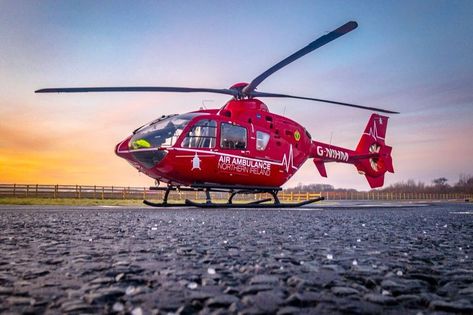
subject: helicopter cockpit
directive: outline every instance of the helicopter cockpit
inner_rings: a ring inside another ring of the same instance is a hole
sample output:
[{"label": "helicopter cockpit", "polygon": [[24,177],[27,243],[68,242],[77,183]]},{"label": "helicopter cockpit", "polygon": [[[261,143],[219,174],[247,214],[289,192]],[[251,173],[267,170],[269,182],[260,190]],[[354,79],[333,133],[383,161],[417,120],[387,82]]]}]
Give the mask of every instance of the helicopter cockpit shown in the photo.
[{"label": "helicopter cockpit", "polygon": [[163,116],[158,119],[135,130],[133,135],[129,142],[129,148],[133,156],[146,167],[151,168],[159,162],[166,156],[167,152],[163,150],[156,151],[155,148],[166,147],[170,147],[175,144],[184,129],[193,118],[199,115],[198,113],[186,113],[188,114]]},{"label": "helicopter cockpit", "polygon": [[164,116],[136,130],[129,143],[129,150],[136,150],[149,148],[168,147],[174,145],[184,129],[191,120],[200,114],[194,113],[187,113],[189,114]]}]

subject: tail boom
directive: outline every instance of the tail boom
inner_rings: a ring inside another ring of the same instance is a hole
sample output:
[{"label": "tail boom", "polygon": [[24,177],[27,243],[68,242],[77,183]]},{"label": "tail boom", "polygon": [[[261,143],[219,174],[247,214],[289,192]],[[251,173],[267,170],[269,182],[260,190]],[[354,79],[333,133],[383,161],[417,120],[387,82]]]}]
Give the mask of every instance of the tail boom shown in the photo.
[{"label": "tail boom", "polygon": [[389,172],[394,173],[394,170],[391,155],[392,147],[385,145],[385,139],[388,117],[376,114],[372,114],[357,146],[356,150],[352,150],[315,141],[312,141],[310,156],[317,168],[321,176],[327,177],[325,166],[325,162],[336,162],[354,164],[360,174],[365,176],[371,188],[375,188],[383,186],[385,172]]}]

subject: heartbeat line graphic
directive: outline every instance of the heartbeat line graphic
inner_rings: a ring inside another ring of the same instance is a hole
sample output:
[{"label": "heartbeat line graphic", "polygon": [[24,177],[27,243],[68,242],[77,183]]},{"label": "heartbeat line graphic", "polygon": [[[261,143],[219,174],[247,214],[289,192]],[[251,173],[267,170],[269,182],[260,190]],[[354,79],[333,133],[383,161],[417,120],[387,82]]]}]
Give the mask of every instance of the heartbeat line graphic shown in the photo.
[{"label": "heartbeat line graphic", "polygon": [[287,157],[286,154],[284,154],[282,160],[281,165],[285,167],[287,173],[289,170],[289,168],[292,168],[297,170],[298,168],[294,166],[293,161],[293,152],[292,145],[290,145],[289,153]]},{"label": "heartbeat line graphic", "polygon": [[[371,127],[370,128],[368,133],[364,133],[364,134],[372,137],[376,140],[378,140],[379,139],[384,141],[385,139],[379,136],[378,134],[376,120],[373,120],[373,126]],[[380,124],[382,124],[382,121],[380,117]]]}]

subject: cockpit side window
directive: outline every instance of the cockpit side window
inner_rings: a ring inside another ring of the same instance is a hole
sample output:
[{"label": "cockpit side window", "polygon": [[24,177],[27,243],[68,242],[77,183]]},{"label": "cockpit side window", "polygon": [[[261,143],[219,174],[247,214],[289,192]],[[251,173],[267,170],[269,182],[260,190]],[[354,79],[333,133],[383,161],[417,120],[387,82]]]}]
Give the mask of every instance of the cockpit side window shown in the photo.
[{"label": "cockpit side window", "polygon": [[214,148],[216,144],[216,136],[217,124],[215,120],[208,120],[204,119],[197,122],[189,131],[186,136],[183,140],[181,146],[187,148]]},{"label": "cockpit side window", "polygon": [[267,133],[260,131],[256,131],[256,149],[259,151],[264,151],[266,148],[268,144],[270,137],[271,136]]},{"label": "cockpit side window", "polygon": [[222,149],[233,149],[242,150],[246,149],[247,145],[247,132],[246,128],[240,126],[227,123],[222,123],[221,128],[220,145]]}]

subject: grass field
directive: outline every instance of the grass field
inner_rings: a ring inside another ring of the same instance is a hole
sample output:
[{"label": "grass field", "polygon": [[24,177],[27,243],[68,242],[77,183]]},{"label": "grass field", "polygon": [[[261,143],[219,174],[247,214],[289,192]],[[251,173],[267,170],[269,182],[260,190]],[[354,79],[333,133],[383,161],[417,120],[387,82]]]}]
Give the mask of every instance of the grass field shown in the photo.
[{"label": "grass field", "polygon": [[0,205],[56,205],[79,206],[98,206],[102,205],[113,206],[139,206],[143,205],[142,200],[138,200],[106,199],[84,199],[62,198],[52,199],[54,198],[24,198],[2,197],[0,200]]}]

